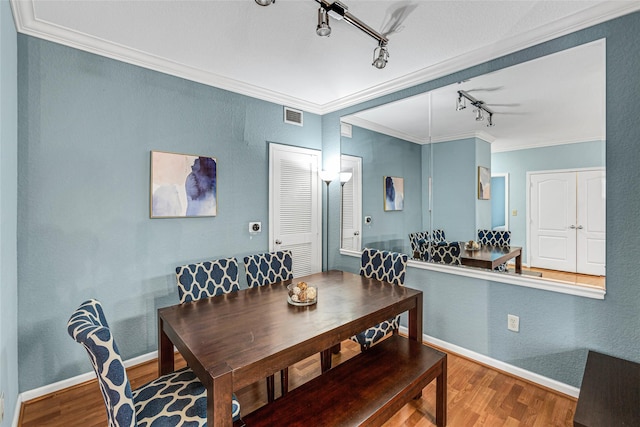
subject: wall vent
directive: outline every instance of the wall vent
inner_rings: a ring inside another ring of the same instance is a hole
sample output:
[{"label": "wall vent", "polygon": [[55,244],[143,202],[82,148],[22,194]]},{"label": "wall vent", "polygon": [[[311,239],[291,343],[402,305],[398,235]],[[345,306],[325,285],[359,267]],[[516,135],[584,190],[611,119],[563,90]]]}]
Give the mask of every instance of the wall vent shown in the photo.
[{"label": "wall vent", "polygon": [[288,124],[298,125],[299,126],[303,126],[303,111],[293,109],[288,107],[284,107],[284,122]]},{"label": "wall vent", "polygon": [[341,136],[352,138],[352,125],[348,123],[342,122],[340,123],[341,127]]}]

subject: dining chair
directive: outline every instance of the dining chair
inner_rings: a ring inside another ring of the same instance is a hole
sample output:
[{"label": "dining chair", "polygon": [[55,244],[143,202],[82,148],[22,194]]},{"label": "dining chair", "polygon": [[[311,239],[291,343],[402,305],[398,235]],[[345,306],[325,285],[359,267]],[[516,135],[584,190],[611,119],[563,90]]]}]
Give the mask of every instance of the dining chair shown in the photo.
[{"label": "dining chair", "polygon": [[[244,258],[247,282],[250,288],[272,284],[281,281],[293,278],[292,261],[292,252],[288,250],[279,251],[252,255]],[[281,385],[281,392],[283,396],[288,393],[288,367],[280,371]],[[275,394],[274,390],[275,386],[274,376],[267,377],[268,399],[269,402],[273,402]]]},{"label": "dining chair", "polygon": [[443,243],[436,245],[432,245],[429,247],[430,259],[433,262],[442,264],[457,265],[461,265],[461,257],[460,242],[454,242],[452,243]]},{"label": "dining chair", "polygon": [[[406,254],[368,248],[362,250],[360,275],[365,277],[388,282],[397,285],[403,286],[408,258]],[[390,332],[397,333],[399,326],[400,314],[351,337],[352,340],[360,344],[362,352],[366,350]]]},{"label": "dining chair", "polygon": [[425,261],[429,259],[429,231],[424,231],[422,232],[418,232],[410,233],[409,237],[413,258]]},{"label": "dining chair", "polygon": [[[498,246],[510,246],[511,231],[498,230],[494,230],[478,229],[478,239],[479,243],[483,245]],[[494,271],[507,272],[508,270],[507,264],[506,262],[494,268]]]},{"label": "dining chair", "polygon": [[[109,427],[147,427],[159,425],[168,426],[186,425],[195,426],[207,426],[207,394],[205,386],[199,381],[191,369],[184,368],[158,378],[135,390],[131,390],[130,383],[116,343],[106,320],[101,303],[94,298],[81,304],[73,313],[69,319],[67,329],[70,336],[85,347],[96,374],[107,412]],[[233,394],[232,403],[233,422],[240,420],[240,404]]]},{"label": "dining chair", "polygon": [[238,263],[236,258],[225,258],[217,260],[191,264],[180,266],[176,268],[176,274],[179,298],[181,303],[189,302],[203,298],[224,294],[239,290],[238,271]]},{"label": "dining chair", "polygon": [[445,231],[441,229],[434,229],[436,230],[432,230],[431,237],[431,242],[436,244],[443,243],[447,243],[447,241],[445,235]]}]

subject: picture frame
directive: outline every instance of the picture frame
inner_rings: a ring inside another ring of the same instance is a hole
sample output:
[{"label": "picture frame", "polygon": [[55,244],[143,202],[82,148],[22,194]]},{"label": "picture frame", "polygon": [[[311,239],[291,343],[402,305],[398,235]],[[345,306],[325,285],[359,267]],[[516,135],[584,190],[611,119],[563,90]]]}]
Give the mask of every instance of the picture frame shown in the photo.
[{"label": "picture frame", "polygon": [[216,157],[183,154],[159,151],[151,151],[150,202],[150,218],[169,218],[208,217],[217,215],[217,161]]},{"label": "picture frame", "polygon": [[478,166],[478,199],[483,200],[489,200],[491,195],[491,173],[489,168]]},{"label": "picture frame", "polygon": [[401,177],[383,176],[383,191],[384,211],[402,211],[404,206],[404,179]]}]

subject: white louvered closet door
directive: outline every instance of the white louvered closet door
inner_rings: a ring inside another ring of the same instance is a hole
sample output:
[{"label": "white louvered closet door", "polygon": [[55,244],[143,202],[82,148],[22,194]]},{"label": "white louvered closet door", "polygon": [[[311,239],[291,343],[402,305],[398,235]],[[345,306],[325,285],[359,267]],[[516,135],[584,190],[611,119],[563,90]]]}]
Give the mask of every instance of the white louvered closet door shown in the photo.
[{"label": "white louvered closet door", "polygon": [[341,223],[342,239],[341,248],[349,250],[361,250],[361,235],[362,223],[361,219],[362,181],[361,173],[362,169],[362,158],[346,155],[341,155],[341,172],[351,172],[352,176],[350,180],[342,186],[341,203],[341,211],[342,225]]},{"label": "white louvered closet door", "polygon": [[319,151],[270,143],[270,192],[269,196],[270,214],[269,236],[270,240],[270,250],[274,251],[287,249],[292,251],[294,276],[298,277],[322,271],[321,212],[321,199],[320,182],[318,174],[322,156]]}]

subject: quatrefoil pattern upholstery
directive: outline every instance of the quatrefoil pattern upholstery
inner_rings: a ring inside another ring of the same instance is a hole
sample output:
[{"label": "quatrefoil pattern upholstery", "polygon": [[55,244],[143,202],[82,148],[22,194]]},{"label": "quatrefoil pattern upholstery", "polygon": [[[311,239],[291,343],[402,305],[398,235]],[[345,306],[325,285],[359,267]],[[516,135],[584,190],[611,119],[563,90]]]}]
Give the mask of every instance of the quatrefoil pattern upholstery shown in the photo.
[{"label": "quatrefoil pattern upholstery", "polygon": [[437,243],[446,242],[445,231],[441,229],[437,229],[432,231],[432,241],[437,244]]},{"label": "quatrefoil pattern upholstery", "polygon": [[254,255],[245,257],[244,260],[246,271],[247,282],[249,287],[262,286],[293,278],[292,265],[292,254],[290,250],[279,251]]},{"label": "quatrefoil pattern upholstery", "polygon": [[456,243],[446,243],[437,245],[433,245],[429,248],[431,260],[436,263],[455,265],[460,265],[461,261],[460,260],[460,247],[459,243],[455,242]]},{"label": "quatrefoil pattern upholstery", "polygon": [[225,258],[212,261],[203,262],[181,266],[176,268],[176,276],[180,303],[188,302],[200,299],[223,294],[239,290],[238,271],[238,261],[234,258]]},{"label": "quatrefoil pattern upholstery", "polygon": [[417,232],[409,234],[409,238],[413,256],[414,258],[424,260],[428,260],[429,255],[428,248],[429,238],[429,234],[427,230],[423,232]]},{"label": "quatrefoil pattern upholstery", "polygon": [[[87,300],[71,316],[68,323],[68,333],[75,340],[83,345],[87,351],[97,377],[107,410],[109,427],[194,426],[206,426],[206,389],[196,378],[194,374],[188,367],[161,377],[132,392],[120,354],[107,322],[100,302],[96,300]],[[234,421],[240,419],[240,404],[233,395],[232,409]]]},{"label": "quatrefoil pattern upholstery", "polygon": [[[403,286],[408,258],[406,254],[402,254],[393,252],[374,249],[365,248],[362,253],[360,274],[365,277],[393,283],[393,284]],[[398,330],[400,322],[400,315],[393,318],[382,322],[370,328],[351,337],[351,340],[359,343],[363,351],[367,349],[389,333]]]},{"label": "quatrefoil pattern upholstery", "polygon": [[[484,245],[499,246],[509,246],[510,244],[511,231],[478,230],[478,239],[479,243]],[[503,263],[494,269],[494,271],[507,272],[508,270],[507,263]]]}]

